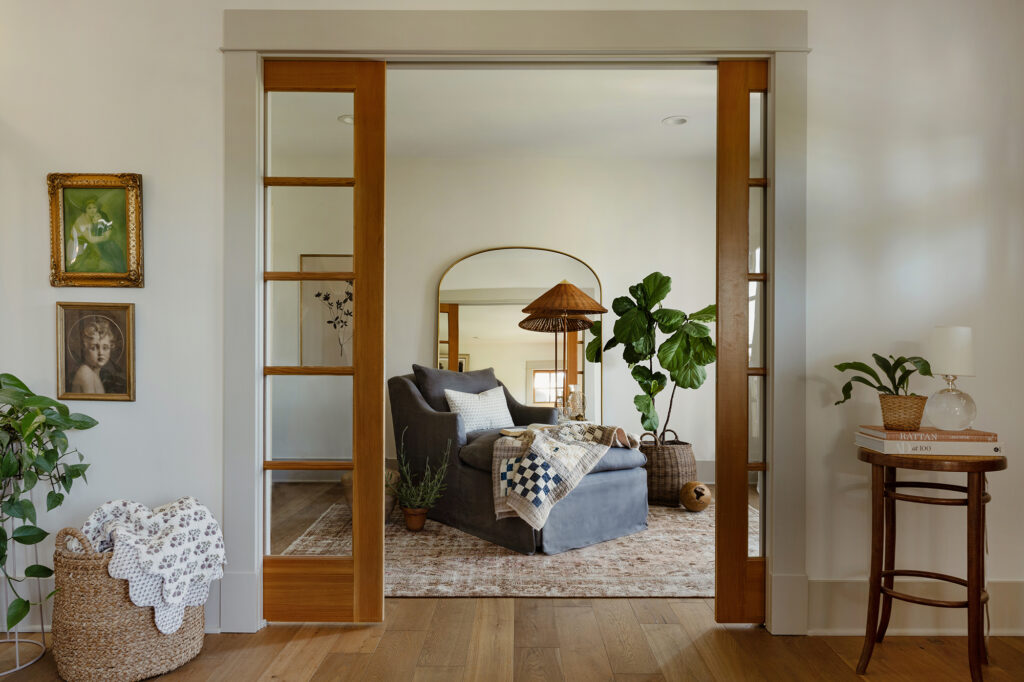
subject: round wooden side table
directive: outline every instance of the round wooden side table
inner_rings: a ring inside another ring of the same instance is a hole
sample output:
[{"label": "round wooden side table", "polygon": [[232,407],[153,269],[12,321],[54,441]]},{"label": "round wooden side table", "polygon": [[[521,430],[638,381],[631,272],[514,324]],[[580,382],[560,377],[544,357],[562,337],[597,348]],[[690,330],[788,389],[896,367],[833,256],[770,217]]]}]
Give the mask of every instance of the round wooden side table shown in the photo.
[{"label": "round wooden side table", "polygon": [[[982,681],[982,664],[988,663],[983,627],[983,605],[990,599],[984,588],[984,565],[985,505],[992,498],[984,489],[985,473],[1006,469],[1007,462],[1004,456],[911,455],[888,455],[860,447],[859,459],[872,465],[871,505],[872,537],[867,620],[865,638],[857,669],[858,674],[865,674],[876,642],[882,642],[889,622],[893,599],[929,606],[949,608],[966,608],[968,612],[968,642],[969,662],[972,682]],[[895,501],[967,507],[967,579],[930,571],[895,569]],[[898,592],[893,588],[896,575],[940,580],[967,587],[966,601],[937,600]],[[967,486],[930,482],[896,481],[896,469],[967,473]],[[901,493],[900,488],[936,489],[965,493],[965,497],[939,497]]]}]

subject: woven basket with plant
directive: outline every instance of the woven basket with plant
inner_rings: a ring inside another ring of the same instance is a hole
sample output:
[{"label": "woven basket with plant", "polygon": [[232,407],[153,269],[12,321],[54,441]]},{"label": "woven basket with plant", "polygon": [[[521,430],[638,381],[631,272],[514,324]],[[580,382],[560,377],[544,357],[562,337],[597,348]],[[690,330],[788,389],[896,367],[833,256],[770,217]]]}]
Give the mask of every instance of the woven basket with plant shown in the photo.
[{"label": "woven basket with plant", "polygon": [[871,355],[889,383],[885,383],[874,369],[864,362],[847,362],[834,365],[839,372],[852,371],[859,372],[865,376],[858,375],[852,376],[842,387],[842,399],[834,403],[838,406],[851,398],[854,383],[860,383],[878,391],[884,427],[890,430],[915,431],[920,428],[927,397],[910,393],[909,384],[911,376],[915,373],[925,376],[933,376],[928,361],[918,356],[896,356],[890,355],[886,358],[876,353]]}]

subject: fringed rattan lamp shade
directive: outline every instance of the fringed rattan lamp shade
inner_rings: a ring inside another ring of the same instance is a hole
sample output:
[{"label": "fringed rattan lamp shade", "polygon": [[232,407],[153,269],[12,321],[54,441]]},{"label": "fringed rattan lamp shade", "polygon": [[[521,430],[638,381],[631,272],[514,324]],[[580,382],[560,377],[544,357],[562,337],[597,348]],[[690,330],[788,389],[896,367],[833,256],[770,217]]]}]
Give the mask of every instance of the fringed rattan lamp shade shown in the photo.
[{"label": "fringed rattan lamp shade", "polygon": [[525,330],[551,333],[574,332],[588,329],[593,325],[592,321],[582,315],[577,315],[550,317],[537,314],[533,314],[518,323],[519,327]]},{"label": "fringed rattan lamp shade", "polygon": [[525,307],[522,312],[547,316],[582,315],[602,313],[606,313],[607,309],[568,281],[563,280]]}]

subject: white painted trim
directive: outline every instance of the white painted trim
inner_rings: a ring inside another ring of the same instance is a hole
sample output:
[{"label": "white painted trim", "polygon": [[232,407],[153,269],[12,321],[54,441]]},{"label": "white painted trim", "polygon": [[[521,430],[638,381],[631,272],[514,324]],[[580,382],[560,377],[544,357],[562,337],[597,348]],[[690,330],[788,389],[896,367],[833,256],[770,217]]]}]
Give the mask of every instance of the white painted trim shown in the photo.
[{"label": "white painted trim", "polygon": [[[224,16],[225,84],[225,212],[224,525],[230,565],[240,573],[255,571],[255,580],[238,580],[222,592],[222,631],[253,631],[261,626],[259,571],[261,556],[259,435],[262,420],[257,345],[262,330],[259,305],[260,147],[260,57],[267,53],[381,59],[391,62],[449,62],[498,63],[559,62],[566,64],[609,62],[684,64],[730,56],[772,56],[774,85],[769,135],[769,164],[774,159],[776,170],[769,196],[769,230],[776,224],[772,303],[776,321],[768,342],[773,378],[769,383],[769,452],[767,625],[771,631],[796,634],[806,629],[807,599],[799,594],[805,570],[805,398],[803,389],[805,369],[806,91],[807,13],[803,11],[618,11],[608,12],[480,11],[296,11],[226,10]],[[784,584],[785,598],[773,599],[773,589]]]},{"label": "white painted trim", "polygon": [[[811,615],[807,635],[839,635],[864,636],[867,608],[867,578],[856,580],[813,580],[808,582],[809,610]],[[930,608],[894,601],[891,619],[887,634],[924,636],[931,635],[966,635],[966,609]],[[1024,581],[989,581],[986,588],[990,595],[991,636],[1024,636]],[[964,589],[925,580],[896,581],[900,591],[915,595],[956,600],[966,598]]]}]

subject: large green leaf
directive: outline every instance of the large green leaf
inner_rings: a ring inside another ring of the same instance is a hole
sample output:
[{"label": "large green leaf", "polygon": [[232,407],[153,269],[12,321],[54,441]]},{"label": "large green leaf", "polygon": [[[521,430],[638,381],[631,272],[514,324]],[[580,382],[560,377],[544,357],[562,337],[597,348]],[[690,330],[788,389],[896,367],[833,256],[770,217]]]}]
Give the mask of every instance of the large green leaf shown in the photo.
[{"label": "large green leaf", "polygon": [[35,544],[41,541],[49,534],[42,529],[35,526],[26,524],[16,528],[11,535],[12,539],[22,544],[29,545]]},{"label": "large green leaf", "polygon": [[642,285],[647,295],[647,307],[652,308],[663,300],[667,296],[671,289],[671,278],[659,272],[653,272],[643,279]]},{"label": "large green leaf", "polygon": [[623,353],[623,357],[626,363],[631,366],[635,365],[638,363],[648,360],[649,358],[636,352],[631,344],[624,346]]},{"label": "large green leaf", "polygon": [[860,383],[869,387],[881,393],[892,394],[892,390],[880,383],[878,385],[872,384],[867,378],[860,376],[854,376],[847,383],[842,386],[842,399],[835,402],[835,405],[842,404],[851,398],[853,385],[854,382]]},{"label": "large green leaf", "polygon": [[6,616],[7,630],[9,632],[20,622],[26,617],[29,612],[30,607],[30,603],[24,599],[17,597],[9,605]]},{"label": "large green leaf", "polygon": [[637,308],[632,308],[616,321],[613,329],[616,338],[621,342],[625,344],[630,344],[638,339],[647,332],[647,318],[643,311]]},{"label": "large green leaf", "polygon": [[17,409],[21,409],[27,396],[26,394],[19,390],[11,388],[0,388],[0,404],[4,404],[9,405]]},{"label": "large green leaf", "polygon": [[671,377],[674,382],[682,388],[698,389],[703,384],[707,377],[706,371],[704,367],[694,362],[692,358],[688,358],[681,367],[671,373]]},{"label": "large green leaf", "polygon": [[715,304],[711,304],[700,310],[689,315],[689,319],[701,322],[714,322],[717,317],[717,307]]},{"label": "large green leaf", "polygon": [[620,341],[613,335],[605,344],[603,350],[607,351],[613,348],[618,345],[619,345]]},{"label": "large green leaf", "polygon": [[648,357],[652,355],[655,349],[655,336],[653,332],[647,332],[631,343],[637,353],[645,357]]},{"label": "large green leaf", "polygon": [[641,282],[637,284],[630,286],[628,290],[631,296],[635,299],[636,303],[639,308],[648,309],[651,307],[648,303],[647,298],[647,293]]},{"label": "large green leaf", "polygon": [[631,376],[637,381],[644,393],[652,397],[655,396],[664,389],[667,383],[666,376],[661,372],[652,372],[647,366],[641,365],[635,365],[632,369]]},{"label": "large green leaf", "polygon": [[714,363],[717,358],[716,348],[714,343],[710,337],[695,338],[691,337],[690,341],[691,345],[691,353],[695,361],[700,365],[705,366]]},{"label": "large green leaf", "polygon": [[37,523],[36,511],[33,502],[27,498],[22,498],[19,502],[21,507],[22,515],[20,518],[24,518],[33,524]]},{"label": "large green leaf", "polygon": [[46,503],[47,511],[50,511],[61,505],[64,499],[64,494],[52,490],[47,493]]},{"label": "large green leaf", "polygon": [[69,415],[69,410],[66,405],[50,398],[43,396],[34,395],[26,398],[24,404],[28,408],[52,408],[61,414],[65,416]]},{"label": "large green leaf", "polygon": [[612,308],[616,315],[621,316],[625,314],[628,311],[636,307],[634,301],[628,297],[624,296],[621,296],[614,299],[612,304]]},{"label": "large green leaf", "polygon": [[659,418],[657,413],[654,408],[653,399],[647,395],[634,396],[634,404],[641,414],[641,425],[647,431],[653,431],[658,428]]},{"label": "large green leaf", "polygon": [[[879,354],[875,353],[872,356],[877,364],[888,378],[892,389],[890,392],[894,392],[898,381],[895,367],[892,362]],[[895,360],[891,355],[890,359]]]},{"label": "large green leaf", "polygon": [[601,340],[599,336],[589,341],[585,349],[585,356],[587,361],[593,363],[600,363],[602,360],[602,355]]},{"label": "large green leaf", "polygon": [[35,487],[38,481],[38,475],[33,469],[25,469],[23,476],[24,491],[28,491]]},{"label": "large green leaf", "polygon": [[693,337],[710,337],[710,330],[708,326],[701,323],[690,320],[682,325],[680,329],[690,336]]},{"label": "large green leaf", "polygon": [[918,356],[912,356],[907,358],[907,361],[914,365],[914,366],[922,376],[932,376],[932,371],[929,362],[922,357]]},{"label": "large green leaf", "polygon": [[53,570],[45,566],[37,564],[33,564],[26,567],[24,574],[26,577],[33,578],[50,578],[53,574]]},{"label": "large green leaf", "polygon": [[13,477],[17,475],[19,470],[19,465],[17,457],[15,456],[13,452],[6,452],[0,460],[0,476],[5,479]]},{"label": "large green leaf", "polygon": [[89,429],[97,425],[98,421],[91,417],[80,413],[72,413],[69,418],[74,429],[84,430]]},{"label": "large green leaf", "polygon": [[6,373],[2,373],[0,376],[0,387],[5,388],[13,388],[24,392],[30,395],[34,395],[30,389],[22,381],[12,374]]},{"label": "large green leaf", "polygon": [[669,334],[674,333],[685,322],[687,318],[686,314],[678,310],[667,308],[661,308],[651,313],[658,324],[659,329],[664,333]]},{"label": "large green leaf", "polygon": [[671,373],[682,368],[690,355],[690,338],[684,331],[679,330],[663,342],[658,350],[658,359],[662,367],[663,367]]},{"label": "large green leaf", "polygon": [[850,371],[848,370],[858,371],[868,375],[878,384],[882,383],[880,378],[874,369],[865,363],[861,362],[846,362],[837,364],[833,367],[841,372]]},{"label": "large green leaf", "polygon": [[68,447],[68,442],[66,434],[62,431],[58,429],[50,431],[49,437],[50,442],[53,446],[56,449],[61,453],[65,452]]}]

